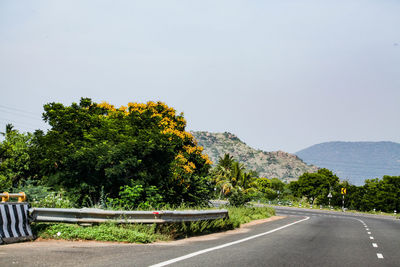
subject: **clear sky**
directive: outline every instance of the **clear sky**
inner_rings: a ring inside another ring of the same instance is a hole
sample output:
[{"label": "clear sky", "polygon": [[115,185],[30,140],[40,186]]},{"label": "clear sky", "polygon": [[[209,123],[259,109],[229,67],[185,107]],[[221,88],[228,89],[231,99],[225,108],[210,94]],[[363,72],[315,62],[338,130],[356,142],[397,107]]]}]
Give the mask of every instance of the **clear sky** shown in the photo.
[{"label": "clear sky", "polygon": [[280,150],[295,152],[314,144],[327,141],[400,141],[400,0],[346,0],[324,1],[317,0],[241,1],[230,0],[130,1],[27,1],[1,0],[0,6],[0,132],[9,121],[24,132],[46,127],[41,120],[42,105],[49,102],[61,102],[68,105],[79,101],[80,97],[89,97],[97,102],[106,101],[118,106],[131,102],[162,101],[184,113],[188,123],[188,130],[200,130],[216,132],[231,131],[249,145],[267,151]]}]

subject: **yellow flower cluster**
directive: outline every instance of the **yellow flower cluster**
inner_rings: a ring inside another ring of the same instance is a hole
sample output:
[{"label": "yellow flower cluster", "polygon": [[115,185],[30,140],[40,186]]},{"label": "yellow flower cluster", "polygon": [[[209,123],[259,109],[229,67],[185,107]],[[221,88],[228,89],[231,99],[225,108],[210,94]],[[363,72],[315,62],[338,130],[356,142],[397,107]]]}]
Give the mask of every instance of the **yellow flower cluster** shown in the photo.
[{"label": "yellow flower cluster", "polygon": [[104,108],[111,111],[116,111],[115,107],[113,106],[115,105],[112,105],[106,102],[101,102],[103,103],[98,104],[99,107]]},{"label": "yellow flower cluster", "polygon": [[204,150],[202,146],[198,146],[196,145],[197,143],[195,139],[193,139],[195,146],[183,146],[183,148],[189,155],[192,154],[200,155],[201,156],[204,161],[205,159],[206,164],[212,165],[213,163],[206,154],[202,154],[203,150]]},{"label": "yellow flower cluster", "polygon": [[128,112],[131,113],[135,112],[142,113],[146,110],[146,104],[140,103],[135,103],[129,102],[128,105]]},{"label": "yellow flower cluster", "polygon": [[150,111],[155,114],[160,113],[159,110],[161,110],[161,114],[165,116],[166,115],[170,116],[171,117],[175,117],[176,113],[175,109],[169,107],[164,103],[160,101],[156,102],[150,101],[145,104],[141,103],[131,103],[133,102],[128,103],[128,106],[129,112],[137,112],[142,113],[146,111]]},{"label": "yellow flower cluster", "polygon": [[207,154],[202,154],[201,156],[205,161],[206,164],[210,165],[214,164],[213,163],[209,158]]},{"label": "yellow flower cluster", "polygon": [[183,146],[184,150],[189,154],[196,154],[200,152],[200,154],[203,150],[203,147],[199,146]]},{"label": "yellow flower cluster", "polygon": [[[136,112],[141,114],[147,111],[151,113],[151,118],[156,118],[160,120],[158,124],[162,129],[184,129],[186,125],[186,122],[182,115],[176,116],[176,110],[167,106],[164,102],[154,102],[150,101],[145,104],[143,103],[128,103],[128,107],[122,106],[117,109],[112,105],[106,102],[101,102],[98,106],[112,112],[122,112],[127,115]],[[184,135],[177,135],[184,139]]]},{"label": "yellow flower cluster", "polygon": [[183,168],[186,173],[193,173],[196,168],[196,167],[194,163],[189,161],[180,153],[175,157],[175,159],[179,167]]},{"label": "yellow flower cluster", "polygon": [[189,133],[185,131],[181,131],[169,128],[162,130],[162,134],[169,135],[174,135],[178,137],[183,140],[189,140],[193,138],[193,136]]},{"label": "yellow flower cluster", "polygon": [[128,111],[126,106],[122,106],[118,108],[118,110],[124,112],[126,114],[128,114]]},{"label": "yellow flower cluster", "polygon": [[174,129],[177,127],[177,123],[172,120],[168,117],[165,117],[161,119],[158,125],[163,128]]}]

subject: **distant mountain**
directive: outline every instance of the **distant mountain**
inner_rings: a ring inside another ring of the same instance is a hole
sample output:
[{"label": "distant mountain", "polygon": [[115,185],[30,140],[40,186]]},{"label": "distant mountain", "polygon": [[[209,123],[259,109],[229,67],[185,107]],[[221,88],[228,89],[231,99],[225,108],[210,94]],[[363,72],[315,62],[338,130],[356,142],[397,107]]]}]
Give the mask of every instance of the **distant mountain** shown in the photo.
[{"label": "distant mountain", "polygon": [[381,178],[383,175],[400,176],[400,144],[392,142],[328,142],[311,146],[296,153],[301,158],[308,164],[314,164],[320,167],[327,168],[333,171],[342,180],[347,179],[352,183],[356,185],[363,185],[365,179],[376,178]]},{"label": "distant mountain", "polygon": [[219,157],[223,157],[225,153],[228,153],[241,163],[245,165],[247,169],[257,171],[260,176],[271,178],[275,177],[285,181],[295,180],[296,179],[305,172],[316,172],[318,167],[305,164],[300,158],[295,155],[281,151],[271,152],[266,152],[252,148],[247,145],[243,142],[235,135],[227,132],[223,133],[212,133],[203,131],[201,132],[191,132],[200,145],[204,147],[205,152],[215,164],[218,162]]}]

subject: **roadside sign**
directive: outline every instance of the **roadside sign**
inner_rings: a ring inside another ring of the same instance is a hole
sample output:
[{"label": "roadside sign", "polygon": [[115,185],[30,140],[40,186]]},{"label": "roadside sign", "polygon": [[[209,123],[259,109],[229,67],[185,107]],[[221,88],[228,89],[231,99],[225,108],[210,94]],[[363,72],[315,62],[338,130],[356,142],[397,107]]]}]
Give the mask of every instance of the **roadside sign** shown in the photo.
[{"label": "roadside sign", "polygon": [[341,194],[345,195],[347,192],[346,188],[341,188]]},{"label": "roadside sign", "polygon": [[327,196],[328,198],[332,198],[332,195],[330,191],[329,194]]}]

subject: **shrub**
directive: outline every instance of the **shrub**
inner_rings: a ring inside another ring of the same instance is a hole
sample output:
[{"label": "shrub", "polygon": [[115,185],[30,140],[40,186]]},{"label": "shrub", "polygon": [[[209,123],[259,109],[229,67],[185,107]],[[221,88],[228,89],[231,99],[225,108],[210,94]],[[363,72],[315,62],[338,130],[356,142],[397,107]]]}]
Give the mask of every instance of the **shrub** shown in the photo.
[{"label": "shrub", "polygon": [[236,191],[231,194],[230,195],[228,199],[231,206],[243,206],[248,202],[252,199],[251,198],[248,194],[246,194],[240,191]]}]

